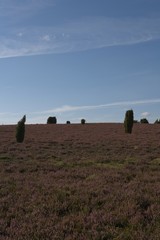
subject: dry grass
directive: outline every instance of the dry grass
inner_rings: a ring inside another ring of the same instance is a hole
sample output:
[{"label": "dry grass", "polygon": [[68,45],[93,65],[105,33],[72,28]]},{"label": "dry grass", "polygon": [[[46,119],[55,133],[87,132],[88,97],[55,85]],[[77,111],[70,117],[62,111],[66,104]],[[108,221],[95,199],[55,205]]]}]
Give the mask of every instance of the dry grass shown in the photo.
[{"label": "dry grass", "polygon": [[160,125],[135,124],[132,135],[124,134],[123,124],[98,124],[74,125],[26,125],[26,134],[25,141],[22,145],[15,142],[15,126],[0,126],[0,239],[4,240],[64,240],[138,240],[159,240],[160,232]]}]

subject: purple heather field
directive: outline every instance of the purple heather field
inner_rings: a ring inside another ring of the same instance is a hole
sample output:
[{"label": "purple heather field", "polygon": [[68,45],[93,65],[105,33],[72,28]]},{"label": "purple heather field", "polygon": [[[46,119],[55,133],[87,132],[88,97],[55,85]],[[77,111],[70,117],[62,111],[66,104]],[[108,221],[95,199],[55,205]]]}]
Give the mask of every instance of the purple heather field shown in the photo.
[{"label": "purple heather field", "polygon": [[17,143],[15,137],[16,125],[6,125],[0,126],[0,240],[7,240],[119,240],[160,240],[160,126],[157,124],[134,124],[132,134],[125,134],[123,124],[113,123],[97,124],[54,124],[44,124],[26,125],[25,141],[22,143]]}]

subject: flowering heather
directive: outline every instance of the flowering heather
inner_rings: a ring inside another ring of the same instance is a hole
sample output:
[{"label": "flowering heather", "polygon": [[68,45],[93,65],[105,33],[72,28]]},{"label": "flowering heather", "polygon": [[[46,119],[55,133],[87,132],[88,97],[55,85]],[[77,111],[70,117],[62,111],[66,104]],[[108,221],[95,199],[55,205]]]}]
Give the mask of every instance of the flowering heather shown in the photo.
[{"label": "flowering heather", "polygon": [[81,124],[62,125],[26,125],[25,141],[21,144],[16,143],[15,136],[16,126],[0,126],[0,240],[7,240],[119,240],[159,240],[160,234],[160,128],[158,124],[153,125],[149,124],[145,125],[136,123],[133,127],[133,131],[131,135],[125,135],[123,124],[86,124],[82,126]]}]

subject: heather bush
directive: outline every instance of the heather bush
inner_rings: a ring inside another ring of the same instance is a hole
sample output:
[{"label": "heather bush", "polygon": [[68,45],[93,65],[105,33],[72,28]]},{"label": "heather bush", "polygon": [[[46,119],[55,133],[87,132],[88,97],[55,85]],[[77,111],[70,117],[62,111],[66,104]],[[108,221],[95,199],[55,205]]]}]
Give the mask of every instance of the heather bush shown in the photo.
[{"label": "heather bush", "polygon": [[22,119],[17,123],[16,134],[16,138],[17,142],[22,143],[24,141],[25,131],[25,127],[26,115],[24,115]]},{"label": "heather bush", "polygon": [[133,110],[127,110],[125,116],[124,124],[125,132],[128,133],[132,133],[132,130],[134,118]]},{"label": "heather bush", "polygon": [[85,119],[81,119],[81,124],[85,124],[86,122],[86,120]]},{"label": "heather bush", "polygon": [[48,117],[47,122],[47,124],[56,124],[57,122],[57,118],[55,117],[50,117],[52,116]]}]

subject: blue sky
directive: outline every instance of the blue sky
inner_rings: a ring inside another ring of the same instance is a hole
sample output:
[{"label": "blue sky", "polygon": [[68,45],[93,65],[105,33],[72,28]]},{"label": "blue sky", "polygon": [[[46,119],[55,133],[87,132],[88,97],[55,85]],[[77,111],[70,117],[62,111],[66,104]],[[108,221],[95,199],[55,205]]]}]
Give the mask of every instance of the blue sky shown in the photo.
[{"label": "blue sky", "polygon": [[85,118],[87,122],[123,122],[125,111],[129,109],[134,109],[135,120],[145,117],[152,123],[160,116],[160,49],[160,0],[57,0],[0,0],[0,99],[0,124],[15,124],[25,113],[27,117],[27,123],[46,123],[48,116],[56,116],[59,123],[64,123],[68,120],[79,123],[81,118]]}]

